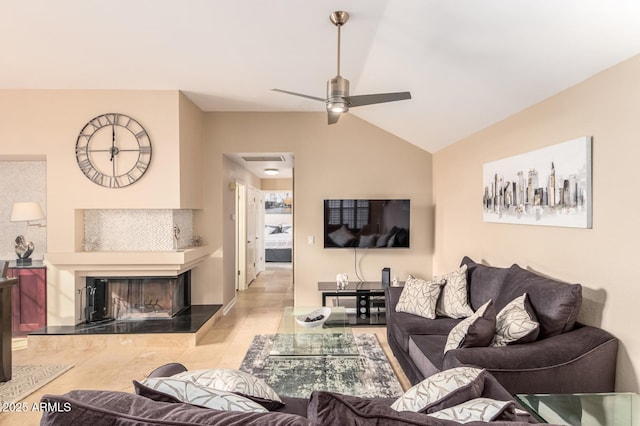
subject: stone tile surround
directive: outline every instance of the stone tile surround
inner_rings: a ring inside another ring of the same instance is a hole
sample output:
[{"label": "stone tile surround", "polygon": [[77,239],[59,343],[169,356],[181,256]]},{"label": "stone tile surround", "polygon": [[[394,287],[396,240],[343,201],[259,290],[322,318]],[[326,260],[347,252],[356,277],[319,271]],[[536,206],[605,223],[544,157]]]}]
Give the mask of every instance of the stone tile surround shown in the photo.
[{"label": "stone tile surround", "polygon": [[[85,210],[84,214],[85,226],[84,251],[170,251],[177,248],[182,249],[192,245],[193,231],[193,215],[191,210],[177,210],[161,209],[139,210],[111,209],[113,210]],[[175,225],[180,229],[177,247],[175,246],[174,233]]]}]

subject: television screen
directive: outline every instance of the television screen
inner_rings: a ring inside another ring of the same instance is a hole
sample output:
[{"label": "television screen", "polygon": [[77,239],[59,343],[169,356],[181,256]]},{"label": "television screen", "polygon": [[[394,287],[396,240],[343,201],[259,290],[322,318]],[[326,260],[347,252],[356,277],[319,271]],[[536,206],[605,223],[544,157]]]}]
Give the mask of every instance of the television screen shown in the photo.
[{"label": "television screen", "polygon": [[331,200],[324,200],[324,248],[410,248],[409,232],[410,228],[410,200],[404,199],[375,200],[359,199],[335,199]]}]

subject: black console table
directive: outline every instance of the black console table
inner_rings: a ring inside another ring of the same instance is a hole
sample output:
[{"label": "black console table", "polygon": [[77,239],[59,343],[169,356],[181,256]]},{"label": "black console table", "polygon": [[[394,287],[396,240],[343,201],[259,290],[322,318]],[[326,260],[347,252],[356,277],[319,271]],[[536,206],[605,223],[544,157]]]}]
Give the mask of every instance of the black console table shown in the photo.
[{"label": "black console table", "polygon": [[351,282],[345,289],[338,289],[336,282],[318,282],[318,290],[322,292],[322,306],[327,306],[327,298],[333,298],[333,306],[344,306],[346,309],[350,325],[386,325],[386,311],[384,293],[384,289],[381,282]]},{"label": "black console table", "polygon": [[0,302],[1,306],[0,329],[0,354],[1,358],[0,373],[0,382],[11,381],[12,373],[12,315],[11,311],[12,303],[11,293],[12,287],[18,284],[18,278],[0,278]]}]

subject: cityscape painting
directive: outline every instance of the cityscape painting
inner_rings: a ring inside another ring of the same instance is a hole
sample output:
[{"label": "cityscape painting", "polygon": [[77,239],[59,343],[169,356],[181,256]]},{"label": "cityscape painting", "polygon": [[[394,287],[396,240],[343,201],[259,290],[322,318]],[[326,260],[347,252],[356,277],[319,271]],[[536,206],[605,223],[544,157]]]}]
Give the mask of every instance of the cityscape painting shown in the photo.
[{"label": "cityscape painting", "polygon": [[591,180],[591,137],[582,137],[538,150],[483,164],[483,221],[487,222],[586,228],[591,228],[592,195]]}]

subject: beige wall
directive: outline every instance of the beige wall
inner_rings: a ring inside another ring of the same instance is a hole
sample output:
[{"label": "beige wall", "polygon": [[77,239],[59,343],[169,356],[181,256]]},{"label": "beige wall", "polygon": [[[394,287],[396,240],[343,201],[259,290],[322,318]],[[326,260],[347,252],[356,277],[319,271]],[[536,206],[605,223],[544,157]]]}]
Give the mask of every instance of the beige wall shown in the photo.
[{"label": "beige wall", "polygon": [[202,152],[204,113],[183,94],[179,93],[179,118],[180,160],[179,164],[180,170],[180,206],[184,209],[201,209],[202,205],[203,185]]},{"label": "beige wall", "polygon": [[[640,237],[640,223],[636,214],[640,207],[635,176],[640,156],[640,121],[638,114],[640,60],[639,56],[599,74],[547,100],[434,154],[435,243],[434,272],[441,273],[456,267],[464,255],[497,266],[508,266],[515,263],[558,279],[582,284],[585,298],[579,320],[590,325],[602,326],[620,339],[617,385],[618,390],[639,391],[640,336],[631,325],[635,323],[640,291],[636,278],[637,241]],[[593,136],[593,229],[576,229],[487,223],[482,222],[482,167],[483,163],[569,140],[581,136]]]},{"label": "beige wall", "polygon": [[285,178],[281,178],[277,179],[261,179],[261,189],[265,191],[285,191],[293,189],[293,179]]},{"label": "beige wall", "polygon": [[[433,219],[431,195],[431,155],[400,139],[355,117],[346,115],[337,126],[327,126],[325,114],[319,113],[207,113],[205,121],[205,211],[198,226],[215,254],[198,270],[214,283],[221,283],[223,299],[216,302],[228,303],[233,296],[234,280],[232,266],[234,251],[226,232],[234,225],[229,216],[233,200],[228,189],[232,176],[223,172],[223,154],[241,152],[292,152],[295,156],[294,185],[294,233],[295,304],[303,306],[319,304],[322,298],[317,290],[317,281],[333,281],[337,272],[346,272],[355,278],[353,250],[325,250],[322,246],[323,220],[323,199],[328,198],[382,198],[391,197],[412,199],[411,250],[358,251],[358,263],[364,279],[379,280],[382,267],[392,267],[392,273],[404,278],[409,273],[430,276],[433,233]],[[314,245],[307,245],[307,235],[317,239]]]},{"label": "beige wall", "polygon": [[[95,209],[176,209],[182,207],[182,188],[189,188],[195,175],[186,175],[181,171],[180,154],[180,136],[193,132],[196,136],[194,144],[201,143],[197,139],[200,130],[178,129],[179,108],[192,111],[181,115],[197,116],[189,102],[181,101],[179,91],[79,91],[41,90],[0,90],[0,155],[5,161],[33,156],[44,157],[46,161],[46,174],[47,240],[48,252],[72,252],[81,249],[83,222],[82,209],[90,208]],[[94,117],[108,112],[117,112],[130,115],[141,123],[149,134],[153,148],[152,162],[145,176],[133,185],[118,189],[103,188],[88,180],[78,168],[74,153],[77,136],[85,124]],[[74,313],[76,278],[73,272],[50,267],[48,273],[48,324],[71,324],[75,322]],[[200,194],[185,196],[189,206],[197,205]]]}]

